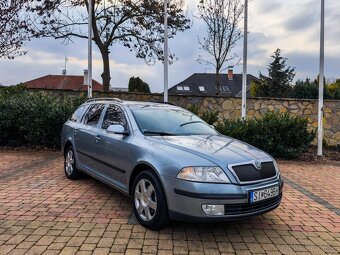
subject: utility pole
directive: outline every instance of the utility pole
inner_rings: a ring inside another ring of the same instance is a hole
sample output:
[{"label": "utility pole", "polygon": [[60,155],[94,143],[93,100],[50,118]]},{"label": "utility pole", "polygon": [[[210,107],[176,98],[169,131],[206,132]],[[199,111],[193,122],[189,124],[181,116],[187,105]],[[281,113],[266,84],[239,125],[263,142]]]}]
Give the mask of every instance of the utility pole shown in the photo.
[{"label": "utility pole", "polygon": [[320,37],[320,60],[319,81],[319,89],[318,110],[318,147],[317,154],[318,156],[322,156],[323,152],[322,153],[323,147],[323,108],[324,86],[324,30],[325,8],[325,1],[321,0],[321,16]]},{"label": "utility pole", "polygon": [[245,0],[244,7],[244,32],[243,51],[243,69],[242,88],[242,106],[241,119],[244,120],[246,119],[246,104],[247,84],[247,49],[248,31],[248,0]]},{"label": "utility pole", "polygon": [[164,68],[164,102],[168,102],[168,19],[168,10],[167,4],[168,6],[168,0],[164,0],[164,64],[163,62]]},{"label": "utility pole", "polygon": [[88,16],[89,14],[88,23],[88,85],[88,98],[92,98],[92,15],[93,9],[92,0],[89,0],[88,3]]}]

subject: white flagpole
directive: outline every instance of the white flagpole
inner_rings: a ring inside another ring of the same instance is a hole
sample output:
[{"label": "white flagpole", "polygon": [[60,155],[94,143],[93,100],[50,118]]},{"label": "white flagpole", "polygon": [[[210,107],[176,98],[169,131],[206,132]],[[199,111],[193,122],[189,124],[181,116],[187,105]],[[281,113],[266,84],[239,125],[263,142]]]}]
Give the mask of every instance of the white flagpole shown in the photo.
[{"label": "white flagpole", "polygon": [[89,0],[88,3],[88,11],[89,15],[88,24],[88,98],[92,98],[92,10],[93,12],[92,0]]},{"label": "white flagpole", "polygon": [[164,68],[164,102],[168,102],[168,24],[167,26],[168,20],[168,13],[167,9],[168,0],[164,0],[164,64],[163,62]]},{"label": "white flagpole", "polygon": [[322,153],[323,141],[323,112],[324,82],[324,33],[325,5],[325,1],[321,0],[321,17],[320,38],[320,60],[319,81],[319,90],[318,111],[318,148],[317,155],[322,156],[323,152]]},{"label": "white flagpole", "polygon": [[247,51],[248,27],[248,0],[245,0],[244,8],[244,35],[243,54],[243,69],[242,88],[242,106],[241,119],[244,120],[246,119],[246,104],[247,84]]}]

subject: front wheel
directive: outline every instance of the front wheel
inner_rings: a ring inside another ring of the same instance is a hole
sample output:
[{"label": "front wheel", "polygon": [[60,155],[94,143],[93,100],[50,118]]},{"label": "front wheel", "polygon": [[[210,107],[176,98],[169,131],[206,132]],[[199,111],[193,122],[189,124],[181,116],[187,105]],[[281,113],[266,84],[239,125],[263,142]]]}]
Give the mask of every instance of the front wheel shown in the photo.
[{"label": "front wheel", "polygon": [[168,224],[169,220],[167,204],[163,188],[157,176],[153,172],[149,171],[144,171],[138,174],[134,182],[133,189],[133,209],[136,216],[140,224],[150,229],[157,230],[163,227]]}]

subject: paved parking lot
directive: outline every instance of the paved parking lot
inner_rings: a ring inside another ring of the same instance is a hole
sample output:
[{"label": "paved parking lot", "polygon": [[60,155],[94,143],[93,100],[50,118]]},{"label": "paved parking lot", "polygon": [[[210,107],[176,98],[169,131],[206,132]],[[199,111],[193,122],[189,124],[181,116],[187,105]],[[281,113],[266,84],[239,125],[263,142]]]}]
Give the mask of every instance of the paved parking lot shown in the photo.
[{"label": "paved parking lot", "polygon": [[160,231],[149,231],[131,221],[131,207],[129,198],[89,177],[76,181],[70,181],[63,175],[63,160],[59,153],[46,151],[42,152],[1,152],[0,153],[0,254],[158,254],[340,254],[340,165],[322,165],[302,163],[281,162],[280,166],[285,182],[283,203],[274,211],[253,219],[219,224],[193,224],[174,222],[168,227]]}]

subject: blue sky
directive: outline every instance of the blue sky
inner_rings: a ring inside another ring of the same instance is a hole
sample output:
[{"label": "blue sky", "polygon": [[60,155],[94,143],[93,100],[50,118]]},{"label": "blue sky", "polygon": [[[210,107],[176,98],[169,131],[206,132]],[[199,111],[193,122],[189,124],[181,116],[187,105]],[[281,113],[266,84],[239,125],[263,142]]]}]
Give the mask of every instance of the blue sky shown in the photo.
[{"label": "blue sky", "polygon": [[[267,64],[271,61],[270,57],[276,48],[281,48],[283,56],[288,58],[288,65],[296,67],[296,78],[317,77],[319,65],[319,36],[320,0],[303,0],[299,1],[293,0],[250,0],[249,5],[249,64],[248,69],[251,74],[258,75],[259,71],[266,73]],[[9,85],[27,81],[48,74],[61,74],[65,56],[69,58],[67,69],[68,74],[81,75],[87,66],[87,41],[79,39],[67,45],[63,45],[61,41],[50,39],[35,39],[24,46],[28,51],[27,55],[11,60],[0,59],[0,84]],[[214,72],[209,66],[201,65],[196,61],[199,56],[205,54],[199,49],[198,36],[204,36],[206,29],[204,23],[196,18],[192,18],[193,14],[197,14],[197,0],[187,0],[188,15],[193,19],[193,25],[191,29],[179,34],[169,42],[171,52],[175,53],[179,60],[169,67],[169,86],[174,85],[196,72]],[[163,65],[159,62],[150,66],[140,59],[136,59],[133,53],[118,44],[111,46],[111,86],[116,87],[127,87],[128,79],[132,76],[139,76],[149,83],[153,92],[161,92],[163,87]],[[340,1],[326,1],[325,66],[325,74],[327,78],[335,78],[340,77],[340,28],[339,23]],[[102,63],[100,55],[94,44],[94,66],[93,71],[95,79],[101,82]],[[233,52],[242,57],[242,39]],[[241,73],[242,66],[235,66],[235,73]]]}]

